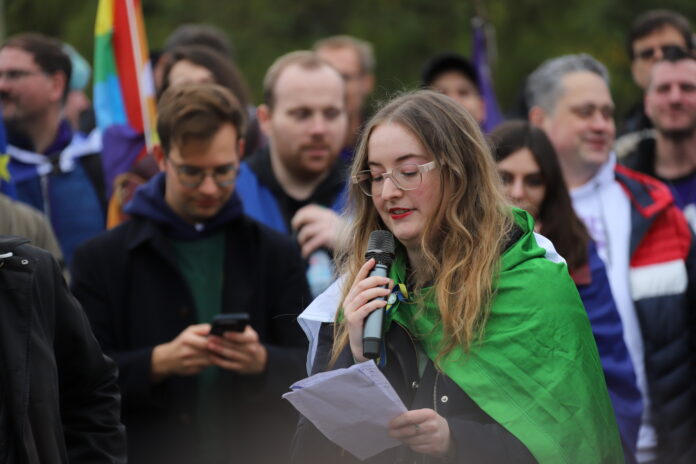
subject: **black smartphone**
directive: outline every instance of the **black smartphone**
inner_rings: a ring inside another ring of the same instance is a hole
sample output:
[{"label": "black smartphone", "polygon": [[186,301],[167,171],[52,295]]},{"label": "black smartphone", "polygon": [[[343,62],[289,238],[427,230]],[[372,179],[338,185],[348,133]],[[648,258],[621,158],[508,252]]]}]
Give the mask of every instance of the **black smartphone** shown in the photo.
[{"label": "black smartphone", "polygon": [[249,313],[225,313],[215,316],[212,322],[212,326],[210,332],[211,335],[222,336],[225,331],[243,332],[249,323]]}]

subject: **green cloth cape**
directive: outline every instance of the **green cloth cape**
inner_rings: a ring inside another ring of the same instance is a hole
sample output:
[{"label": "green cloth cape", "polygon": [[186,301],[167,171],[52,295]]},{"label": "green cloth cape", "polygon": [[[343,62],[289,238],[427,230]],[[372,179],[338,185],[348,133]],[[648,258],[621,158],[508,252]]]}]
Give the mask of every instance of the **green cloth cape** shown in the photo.
[{"label": "green cloth cape", "polygon": [[[513,209],[514,220],[525,234],[503,254],[493,302],[481,341],[473,344],[468,354],[461,348],[456,348],[437,363],[438,367],[464,390],[484,411],[518,438],[540,463],[624,463],[624,458],[618,430],[589,321],[576,288],[563,263],[555,263],[545,258],[546,250],[538,245],[533,235],[533,220],[525,211]],[[429,358],[435,362],[442,337],[439,312],[432,295],[428,298],[431,289],[425,288],[425,307],[414,317],[419,308],[408,301],[399,301],[388,307],[384,330],[394,321],[404,326],[422,345]],[[406,283],[405,255],[399,253],[389,273],[397,285]]]}]

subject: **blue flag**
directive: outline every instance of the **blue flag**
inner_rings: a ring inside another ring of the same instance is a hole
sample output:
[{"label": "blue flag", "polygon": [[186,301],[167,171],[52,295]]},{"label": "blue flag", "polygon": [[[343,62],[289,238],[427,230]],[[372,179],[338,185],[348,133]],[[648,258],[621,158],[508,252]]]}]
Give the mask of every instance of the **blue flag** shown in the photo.
[{"label": "blue flag", "polygon": [[14,198],[16,197],[16,193],[14,187],[10,182],[10,176],[9,165],[10,157],[7,153],[7,139],[4,124],[2,117],[2,113],[0,111],[0,192]]}]

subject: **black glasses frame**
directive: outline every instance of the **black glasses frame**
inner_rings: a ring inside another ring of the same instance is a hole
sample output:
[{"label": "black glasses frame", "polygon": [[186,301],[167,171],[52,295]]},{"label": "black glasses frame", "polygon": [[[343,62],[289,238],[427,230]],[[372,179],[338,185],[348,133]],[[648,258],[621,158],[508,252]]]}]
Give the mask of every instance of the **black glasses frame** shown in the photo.
[{"label": "black glasses frame", "polygon": [[[177,163],[168,158],[167,160],[174,168],[178,179],[181,184],[188,188],[196,188],[200,186],[208,175],[212,176],[213,180],[219,188],[225,188],[234,184],[239,170],[239,166],[232,163],[219,166],[209,169],[204,169],[184,164]],[[232,177],[228,179],[224,179],[220,180],[218,176],[225,176],[230,174],[232,171]],[[184,176],[187,176],[194,179],[188,179]]]}]

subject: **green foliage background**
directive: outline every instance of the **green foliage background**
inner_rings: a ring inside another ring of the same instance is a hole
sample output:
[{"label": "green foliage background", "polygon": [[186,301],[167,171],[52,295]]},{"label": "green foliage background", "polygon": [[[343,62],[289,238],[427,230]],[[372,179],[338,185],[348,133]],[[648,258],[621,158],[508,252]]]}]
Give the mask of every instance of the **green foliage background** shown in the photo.
[{"label": "green foliage background", "polygon": [[[471,48],[471,20],[477,13],[483,15],[495,29],[497,57],[492,69],[499,101],[504,110],[512,109],[526,75],[545,59],[567,53],[588,52],[606,64],[612,73],[612,89],[620,114],[641,96],[631,80],[625,48],[625,34],[635,16],[645,10],[655,8],[669,8],[680,12],[696,23],[696,0],[647,0],[488,0],[474,1],[452,0],[359,0],[345,1],[307,0],[142,0],[150,48],[155,50],[161,47],[168,34],[179,24],[187,22],[207,22],[220,28],[228,34],[233,42],[237,61],[258,101],[261,94],[261,80],[266,69],[277,56],[294,49],[308,48],[317,39],[334,34],[345,33],[364,38],[374,44],[378,62],[376,99],[384,99],[395,91],[418,85],[420,65],[430,56],[440,51],[453,50],[469,55]],[[7,34],[31,30],[54,36],[73,44],[86,58],[93,54],[93,30],[98,0],[5,0],[5,26]]]}]

